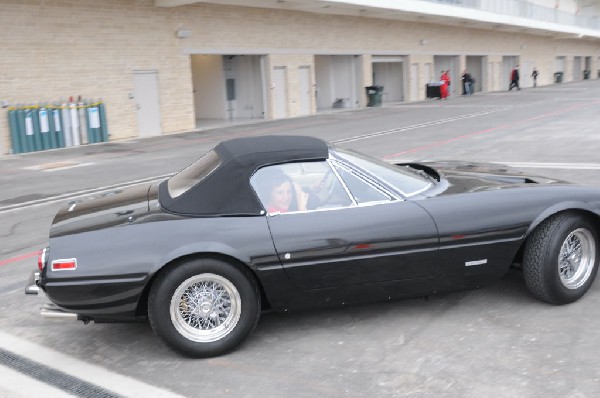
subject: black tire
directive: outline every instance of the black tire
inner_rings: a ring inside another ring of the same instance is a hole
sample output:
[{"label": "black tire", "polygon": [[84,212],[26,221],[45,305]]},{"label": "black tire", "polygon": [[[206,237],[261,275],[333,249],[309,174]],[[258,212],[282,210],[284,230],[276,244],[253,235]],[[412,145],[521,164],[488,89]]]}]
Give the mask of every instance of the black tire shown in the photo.
[{"label": "black tire", "polygon": [[260,315],[261,297],[257,284],[248,270],[216,259],[207,258],[191,260],[174,266],[158,276],[150,291],[148,302],[148,313],[151,326],[157,335],[171,348],[184,355],[197,358],[216,356],[230,351],[243,342],[256,326]]},{"label": "black tire", "polygon": [[596,230],[593,224],[581,215],[567,212],[554,215],[543,221],[533,232],[527,241],[524,254],[523,271],[526,284],[532,295],[541,300],[553,304],[565,304],[573,302],[582,297],[590,287],[594,280],[598,271],[599,256],[598,251],[598,238]]}]

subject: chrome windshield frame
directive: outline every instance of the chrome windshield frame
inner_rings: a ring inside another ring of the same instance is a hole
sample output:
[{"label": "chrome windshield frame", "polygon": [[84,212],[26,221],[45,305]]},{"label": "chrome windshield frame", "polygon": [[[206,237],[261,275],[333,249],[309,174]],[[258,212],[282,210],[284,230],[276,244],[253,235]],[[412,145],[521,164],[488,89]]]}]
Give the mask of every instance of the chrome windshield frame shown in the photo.
[{"label": "chrome windshield frame", "polygon": [[430,189],[434,184],[430,181],[422,188],[409,193],[405,192],[395,185],[380,177],[345,159],[339,155],[337,149],[334,147],[330,147],[330,158],[333,157],[337,161],[349,167],[357,173],[361,174],[364,177],[361,179],[371,182],[371,185],[376,185],[385,191],[383,192],[389,192],[391,196],[399,200],[403,200],[420,194]]}]

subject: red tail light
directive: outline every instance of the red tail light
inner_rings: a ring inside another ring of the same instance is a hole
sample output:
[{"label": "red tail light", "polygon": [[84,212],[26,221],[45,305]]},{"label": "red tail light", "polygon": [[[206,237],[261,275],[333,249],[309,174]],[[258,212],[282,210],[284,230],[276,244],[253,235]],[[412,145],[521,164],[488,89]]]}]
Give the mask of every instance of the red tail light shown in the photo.
[{"label": "red tail light", "polygon": [[38,268],[40,271],[41,272],[45,266],[47,261],[46,254],[48,250],[48,247],[45,248],[41,249],[40,249],[38,253]]},{"label": "red tail light", "polygon": [[51,267],[52,271],[71,270],[75,270],[77,267],[77,263],[76,259],[72,258],[74,259],[66,259],[54,260]]}]

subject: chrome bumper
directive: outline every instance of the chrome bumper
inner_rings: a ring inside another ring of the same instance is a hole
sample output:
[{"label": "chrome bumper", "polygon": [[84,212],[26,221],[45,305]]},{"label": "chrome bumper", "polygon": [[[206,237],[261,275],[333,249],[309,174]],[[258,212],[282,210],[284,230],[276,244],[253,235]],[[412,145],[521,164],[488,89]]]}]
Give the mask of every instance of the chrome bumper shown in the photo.
[{"label": "chrome bumper", "polygon": [[[89,322],[89,318],[80,316],[75,313],[71,313],[66,311],[52,303],[44,303],[40,309],[40,315],[44,318],[48,319],[71,320],[81,320],[85,323]],[[40,291],[39,283],[40,277],[40,272],[32,272],[28,280],[27,285],[25,288],[25,294],[32,295],[38,295]]]},{"label": "chrome bumper", "polygon": [[37,295],[38,294],[40,289],[38,285],[40,277],[40,273],[38,272],[32,272],[28,280],[27,286],[25,288],[25,294],[33,295]]}]

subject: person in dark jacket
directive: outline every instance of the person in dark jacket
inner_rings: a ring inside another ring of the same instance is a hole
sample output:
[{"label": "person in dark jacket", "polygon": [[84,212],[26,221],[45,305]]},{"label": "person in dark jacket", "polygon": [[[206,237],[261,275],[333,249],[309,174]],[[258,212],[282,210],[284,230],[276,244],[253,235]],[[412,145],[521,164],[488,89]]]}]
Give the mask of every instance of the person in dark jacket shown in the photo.
[{"label": "person in dark jacket", "polygon": [[461,76],[462,88],[462,95],[471,95],[472,93],[472,87],[473,81],[472,76],[468,73],[466,68]]},{"label": "person in dark jacket", "polygon": [[536,68],[534,66],[531,76],[533,80],[533,87],[537,87],[537,78],[539,73],[538,72]]},{"label": "person in dark jacket", "polygon": [[518,91],[519,89],[520,91],[519,82],[519,65],[517,65],[512,69],[511,74],[511,82],[509,87],[509,91],[511,91],[513,87],[516,87]]}]

